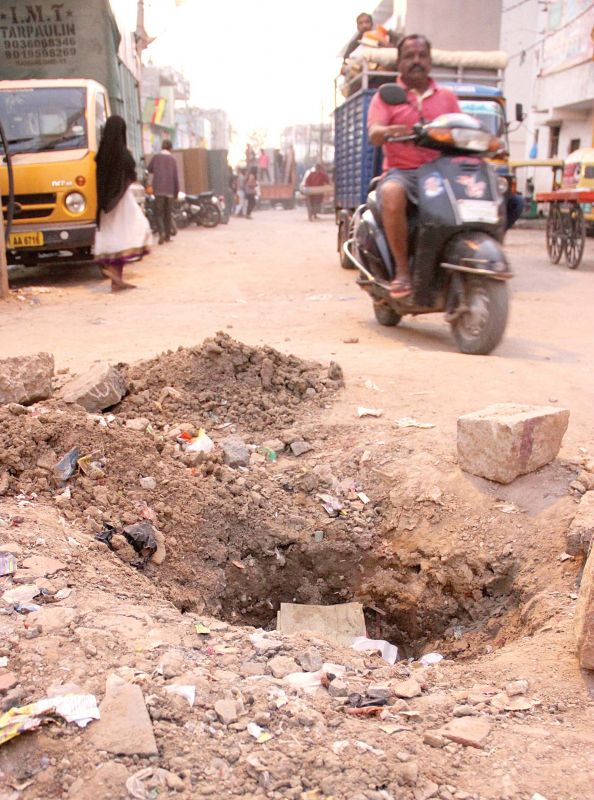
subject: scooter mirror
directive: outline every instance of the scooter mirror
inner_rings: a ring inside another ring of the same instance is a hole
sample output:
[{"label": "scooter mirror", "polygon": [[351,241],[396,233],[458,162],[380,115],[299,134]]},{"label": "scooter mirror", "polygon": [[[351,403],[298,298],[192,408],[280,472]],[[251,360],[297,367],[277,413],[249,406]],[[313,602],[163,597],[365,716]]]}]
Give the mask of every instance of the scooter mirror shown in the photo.
[{"label": "scooter mirror", "polygon": [[394,83],[388,83],[390,84],[385,84],[380,87],[379,92],[381,98],[387,105],[395,105],[406,104],[408,100],[406,93],[402,88]]}]

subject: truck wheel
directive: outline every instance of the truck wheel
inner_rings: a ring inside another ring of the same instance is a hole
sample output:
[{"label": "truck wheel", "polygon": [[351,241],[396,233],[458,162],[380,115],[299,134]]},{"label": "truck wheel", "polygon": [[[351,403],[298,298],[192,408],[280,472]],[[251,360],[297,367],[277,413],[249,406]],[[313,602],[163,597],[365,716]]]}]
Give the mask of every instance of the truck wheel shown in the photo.
[{"label": "truck wheel", "polygon": [[465,292],[468,311],[464,313],[453,322],[453,334],[460,352],[467,354],[482,355],[489,354],[499,343],[503,335],[507,322],[509,306],[509,296],[506,282],[488,278],[470,277],[465,280]]},{"label": "truck wheel", "polygon": [[338,237],[337,244],[339,255],[340,266],[344,269],[356,269],[356,268],[344,253],[343,248],[344,243],[348,240],[349,236],[348,225],[347,221],[342,221],[338,227]]},{"label": "truck wheel", "polygon": [[401,315],[397,314],[393,309],[384,303],[380,302],[374,302],[373,306],[376,319],[379,325],[391,327],[398,325],[402,318]]}]

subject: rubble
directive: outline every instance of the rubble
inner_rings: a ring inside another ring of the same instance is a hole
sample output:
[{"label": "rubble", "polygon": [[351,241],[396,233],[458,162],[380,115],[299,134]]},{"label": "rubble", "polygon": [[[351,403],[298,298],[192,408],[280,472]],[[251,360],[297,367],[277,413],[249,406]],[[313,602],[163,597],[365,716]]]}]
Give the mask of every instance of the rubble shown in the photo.
[{"label": "rubble", "polygon": [[67,382],[62,388],[60,394],[66,403],[75,403],[81,406],[90,413],[97,413],[116,405],[124,396],[126,392],[126,382],[118,369],[105,362],[97,364],[84,373]]},{"label": "rubble", "polygon": [[587,491],[582,497],[579,504],[577,512],[568,530],[566,541],[566,550],[569,555],[588,554],[594,535],[594,491]]},{"label": "rubble", "polygon": [[519,476],[538,469],[553,460],[558,454],[569,420],[569,411],[561,408],[502,403],[490,406],[482,410],[463,415],[458,420],[457,437],[459,465],[462,469],[472,474],[505,484],[509,483]]},{"label": "rubble", "polygon": [[578,601],[576,607],[574,624],[576,648],[579,662],[582,669],[594,670],[594,548],[588,556],[582,575]]},{"label": "rubble", "polygon": [[48,399],[52,394],[52,380],[54,373],[54,356],[42,352],[32,356],[22,356],[0,359],[0,405],[8,404],[29,405],[38,401]]},{"label": "rubble", "polygon": [[90,737],[96,749],[119,755],[133,755],[148,756],[157,755],[158,751],[150,718],[146,709],[142,692],[139,686],[127,683],[116,675],[109,675],[106,681],[105,696],[99,707],[100,720],[90,728]]}]

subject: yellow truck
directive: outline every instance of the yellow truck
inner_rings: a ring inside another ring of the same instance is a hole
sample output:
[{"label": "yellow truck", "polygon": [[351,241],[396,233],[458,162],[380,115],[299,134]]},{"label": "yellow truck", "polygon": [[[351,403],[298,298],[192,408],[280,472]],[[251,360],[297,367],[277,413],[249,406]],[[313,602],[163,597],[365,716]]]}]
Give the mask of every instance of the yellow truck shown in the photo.
[{"label": "yellow truck", "polygon": [[[29,265],[66,260],[85,260],[93,257],[96,210],[95,157],[105,121],[111,112],[124,116],[128,123],[129,143],[136,156],[140,156],[141,123],[138,87],[135,77],[118,55],[121,37],[108,0],[64,0],[59,4],[45,0],[32,4],[23,0],[12,0],[9,12],[0,24],[0,120],[3,127],[14,174],[13,218],[7,244],[8,262]],[[0,146],[0,189],[5,220],[8,212],[8,174],[6,152]]]}]

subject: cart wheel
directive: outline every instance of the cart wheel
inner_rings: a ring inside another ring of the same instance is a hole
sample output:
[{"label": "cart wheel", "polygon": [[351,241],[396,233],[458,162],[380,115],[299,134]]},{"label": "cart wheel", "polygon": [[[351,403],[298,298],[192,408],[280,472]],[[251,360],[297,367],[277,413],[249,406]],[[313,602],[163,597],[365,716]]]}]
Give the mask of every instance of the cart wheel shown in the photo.
[{"label": "cart wheel", "polygon": [[546,243],[550,261],[554,264],[558,264],[564,252],[564,232],[563,217],[561,211],[560,204],[554,201],[550,206],[546,230]]},{"label": "cart wheel", "polygon": [[585,242],[585,224],[582,210],[579,203],[573,202],[569,211],[564,217],[566,232],[565,255],[567,264],[570,269],[577,269],[582,260]]}]

